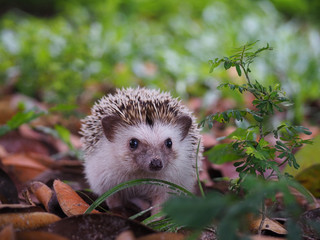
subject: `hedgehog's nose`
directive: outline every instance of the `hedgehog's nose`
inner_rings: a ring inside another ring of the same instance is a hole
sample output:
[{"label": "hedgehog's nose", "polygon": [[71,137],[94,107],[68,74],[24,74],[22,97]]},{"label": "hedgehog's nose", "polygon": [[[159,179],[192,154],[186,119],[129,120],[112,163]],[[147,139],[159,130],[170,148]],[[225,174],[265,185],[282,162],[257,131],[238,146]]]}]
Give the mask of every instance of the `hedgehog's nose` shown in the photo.
[{"label": "hedgehog's nose", "polygon": [[155,158],[153,159],[152,159],[149,165],[150,170],[153,171],[158,171],[162,169],[163,167],[162,161],[160,159],[156,158]]}]

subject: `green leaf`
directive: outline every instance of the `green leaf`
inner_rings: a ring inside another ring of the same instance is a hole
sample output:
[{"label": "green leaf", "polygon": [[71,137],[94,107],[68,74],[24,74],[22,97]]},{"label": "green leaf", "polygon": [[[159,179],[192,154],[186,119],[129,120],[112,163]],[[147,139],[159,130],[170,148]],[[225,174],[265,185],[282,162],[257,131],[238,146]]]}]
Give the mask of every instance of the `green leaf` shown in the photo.
[{"label": "green leaf", "polygon": [[270,143],[263,138],[261,138],[259,142],[259,146],[262,148],[267,147]]},{"label": "green leaf", "polygon": [[249,147],[245,147],[246,153],[248,155],[252,155],[257,158],[263,160],[267,160],[265,156],[262,151],[260,151],[251,146],[247,146]]},{"label": "green leaf", "polygon": [[2,136],[11,131],[11,128],[7,125],[6,124],[1,126],[0,127],[0,136]]},{"label": "green leaf", "polygon": [[224,63],[224,67],[226,71],[227,70],[232,66],[232,62],[228,61],[225,61]]},{"label": "green leaf", "polygon": [[207,155],[209,160],[210,161],[217,164],[222,164],[228,162],[229,162],[240,159],[243,156],[236,154],[229,144],[218,144],[204,154]]},{"label": "green leaf", "polygon": [[89,213],[97,207],[109,197],[118,192],[122,190],[127,188],[144,184],[148,184],[160,186],[167,188],[168,191],[172,190],[173,191],[177,194],[188,196],[193,196],[195,195],[184,188],[178,185],[164,180],[156,179],[134,179],[136,180],[131,180],[120,184],[107,191],[99,197],[96,201],[91,204],[89,208],[85,211],[85,213]]},{"label": "green leaf", "polygon": [[292,126],[294,129],[295,130],[300,133],[303,133],[307,135],[311,135],[312,133],[308,128],[301,126]]},{"label": "green leaf", "polygon": [[254,140],[254,133],[251,131],[250,130],[239,127],[229,135],[226,137],[230,139],[243,140],[247,140],[251,141]]},{"label": "green leaf", "polygon": [[6,124],[0,127],[0,136],[1,136],[9,132],[10,131],[15,129],[24,124],[28,123],[37,118],[45,114],[45,112],[28,111],[26,112],[19,112],[12,117]]},{"label": "green leaf", "polygon": [[227,113],[226,112],[222,112],[222,116],[225,122],[229,122],[230,119]]},{"label": "green leaf", "polygon": [[211,60],[209,60],[209,64],[211,65],[209,72],[212,73],[214,69],[220,65],[220,63],[224,61],[224,59],[220,59],[216,58],[215,61]]},{"label": "green leaf", "polygon": [[7,123],[7,125],[11,128],[9,129],[14,129],[19,127],[21,125],[25,123],[28,123],[35,119],[44,114],[43,112],[39,113],[34,111],[29,111],[27,112],[19,112],[10,119]]},{"label": "green leaf", "polygon": [[180,197],[171,199],[163,204],[163,211],[167,213],[174,221],[180,225],[190,227],[194,229],[201,229],[210,224],[215,216],[221,215],[226,208],[230,205],[232,200],[229,196],[225,197],[218,193],[211,193],[205,198],[193,197],[195,198],[186,198]]},{"label": "green leaf", "polygon": [[283,149],[287,149],[285,150],[289,151],[289,149],[284,143],[280,141],[276,141],[276,146],[279,146]]},{"label": "green leaf", "polygon": [[237,64],[235,65],[238,76],[241,77],[242,73],[241,74],[241,69],[239,65],[240,64]]},{"label": "green leaf", "polygon": [[258,122],[262,122],[263,121],[263,117],[260,116],[256,114],[253,114],[254,119]]},{"label": "green leaf", "polygon": [[79,107],[77,105],[63,104],[59,104],[55,106],[50,108],[49,111],[52,112],[60,112],[62,111],[69,112],[76,109],[77,108]]},{"label": "green leaf", "polygon": [[73,149],[73,147],[70,140],[70,131],[64,127],[60,125],[55,125],[55,129],[58,135],[58,137],[72,149]]},{"label": "green leaf", "polygon": [[239,167],[240,165],[244,164],[244,161],[238,161],[240,162],[236,162],[233,164],[235,167]]},{"label": "green leaf", "polygon": [[300,165],[299,169],[290,168],[289,166],[286,166],[284,170],[291,175],[295,177],[297,175],[305,169],[317,164],[319,164],[320,148],[320,136],[316,136],[318,137],[314,138],[313,143],[312,145],[306,145],[295,154],[296,163]]}]

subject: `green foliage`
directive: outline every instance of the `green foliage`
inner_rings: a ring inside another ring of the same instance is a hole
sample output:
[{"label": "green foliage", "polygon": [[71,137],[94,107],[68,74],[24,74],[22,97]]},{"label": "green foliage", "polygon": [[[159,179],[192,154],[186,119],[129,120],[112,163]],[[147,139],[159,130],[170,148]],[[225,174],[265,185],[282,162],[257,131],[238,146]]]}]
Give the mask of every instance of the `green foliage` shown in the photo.
[{"label": "green foliage", "polygon": [[30,111],[25,111],[19,112],[12,117],[5,125],[0,126],[0,136],[2,136],[11,131],[16,129],[23,124],[28,123],[37,118],[45,114],[44,112],[33,110],[28,110]]},{"label": "green foliage", "polygon": [[[70,112],[74,110],[75,106],[62,104],[54,106],[47,111],[37,109],[25,110],[25,106],[22,102],[20,105],[21,110],[14,115],[10,120],[8,120],[6,124],[0,126],[0,137],[18,128],[23,124],[27,124],[40,117],[44,115],[52,114],[55,112]],[[79,150],[75,149],[71,142],[70,137],[70,131],[64,127],[60,125],[56,125],[54,129],[47,127],[43,126],[39,126],[33,127],[36,129],[45,133],[53,136],[56,138],[60,139],[68,146],[69,150],[69,154],[75,156],[79,159],[81,159],[81,155]]]},{"label": "green foliage", "polygon": [[[242,158],[243,160],[239,161],[234,164],[240,176],[240,181],[248,174],[260,174],[263,178],[265,173],[268,169],[272,170],[271,174],[266,178],[272,177],[274,173],[280,178],[281,174],[278,167],[286,163],[296,168],[299,167],[294,156],[293,151],[304,144],[310,143],[310,140],[302,140],[298,134],[303,133],[309,135],[312,133],[306,128],[301,126],[292,126],[287,123],[284,123],[272,130],[267,130],[264,123],[274,115],[276,111],[282,112],[284,109],[283,104],[290,101],[281,90],[279,85],[265,87],[257,81],[252,83],[249,76],[250,71],[250,65],[261,52],[273,49],[268,45],[253,52],[254,45],[258,42],[254,42],[237,49],[232,57],[217,58],[213,61],[210,61],[211,67],[211,72],[222,63],[227,71],[230,67],[235,67],[240,78],[242,71],[248,83],[240,85],[227,83],[221,84],[218,88],[228,88],[232,90],[236,90],[241,93],[245,92],[249,92],[256,98],[252,101],[253,109],[237,110],[228,110],[224,112],[211,115],[201,122],[202,127],[206,122],[210,129],[215,121],[224,122],[228,123],[232,119],[243,121],[245,117],[252,116],[252,124],[242,131],[232,135],[233,142],[228,145],[224,145],[216,147],[209,153],[209,157],[215,155],[220,156],[224,154],[223,158],[218,159],[215,156],[212,160],[216,163],[221,163]],[[277,140],[274,146],[265,139],[271,132]],[[279,165],[275,160],[276,156],[283,161]],[[252,139],[252,133],[256,134],[256,139]]]},{"label": "green foliage", "polygon": [[250,65],[258,55],[261,52],[267,50],[272,50],[268,43],[267,46],[259,49],[253,52],[251,51],[257,42],[253,43],[247,44],[242,47],[235,49],[234,54],[233,56],[227,57],[221,59],[217,58],[213,61],[214,60],[209,60],[210,65],[211,63],[210,73],[217,67],[222,63],[224,63],[224,67],[226,71],[227,70],[232,67],[235,67],[238,74],[240,77],[242,74],[241,68],[245,72],[249,83],[250,83],[247,73],[251,72]]},{"label": "green foliage", "polygon": [[[198,230],[212,225],[212,223],[216,224],[218,237],[220,239],[245,239],[249,233],[248,224],[249,218],[249,213],[256,217],[261,212],[261,203],[265,198],[274,199],[276,192],[284,192],[284,202],[286,206],[284,216],[296,217],[301,211],[297,205],[293,196],[291,195],[288,186],[297,186],[293,181],[287,178],[283,178],[276,182],[272,181],[267,181],[263,179],[251,176],[247,176],[242,185],[245,197],[241,197],[237,194],[231,192],[225,195],[216,192],[208,194],[205,198],[193,197],[188,199],[181,197],[172,199],[163,205],[163,211],[167,213],[170,218],[176,223],[194,230]],[[240,229],[242,237],[238,234]]]}]

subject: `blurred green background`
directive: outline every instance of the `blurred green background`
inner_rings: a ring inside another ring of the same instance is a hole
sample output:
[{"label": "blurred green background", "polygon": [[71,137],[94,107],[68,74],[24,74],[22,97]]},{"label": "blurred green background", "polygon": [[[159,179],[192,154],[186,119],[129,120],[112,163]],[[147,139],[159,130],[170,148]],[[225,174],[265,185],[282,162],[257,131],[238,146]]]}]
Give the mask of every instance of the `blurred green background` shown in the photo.
[{"label": "blurred green background", "polygon": [[220,82],[230,79],[241,81],[230,72],[219,69],[210,75],[208,60],[230,54],[233,48],[258,39],[260,47],[270,44],[275,50],[263,55],[252,65],[252,78],[270,84],[280,81],[284,90],[294,101],[295,105],[288,117],[298,123],[302,122],[312,113],[309,119],[313,124],[319,124],[320,94],[320,0],[205,0],[199,1],[187,0],[183,1],[161,0],[94,0],[90,1],[78,0],[65,1],[61,0],[0,1],[1,8],[0,29],[0,83],[2,87],[13,86],[16,91],[48,103],[56,104],[61,103],[79,104],[96,99],[115,87],[140,86],[154,87],[172,91],[174,95],[183,98],[198,97],[202,99],[203,108],[210,106],[213,102],[222,97],[235,98],[240,107],[245,103],[235,92],[221,92],[215,89]]}]

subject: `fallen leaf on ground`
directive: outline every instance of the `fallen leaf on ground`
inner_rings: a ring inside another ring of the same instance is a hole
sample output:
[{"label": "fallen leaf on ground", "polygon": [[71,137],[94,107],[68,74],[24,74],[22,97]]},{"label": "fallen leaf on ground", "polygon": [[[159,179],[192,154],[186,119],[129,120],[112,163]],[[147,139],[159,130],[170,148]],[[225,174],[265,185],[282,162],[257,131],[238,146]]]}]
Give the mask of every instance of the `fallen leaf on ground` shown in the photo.
[{"label": "fallen leaf on ground", "polygon": [[4,213],[0,214],[0,228],[1,228],[8,224],[12,224],[14,228],[18,230],[31,229],[45,226],[49,224],[57,221],[61,219],[57,216],[53,214],[44,212],[32,212],[30,213]]},{"label": "fallen leaf on ground", "polygon": [[130,230],[126,230],[128,231],[124,231],[122,232],[117,236],[115,240],[136,240],[136,239],[132,231]]},{"label": "fallen leaf on ground", "polygon": [[15,234],[12,224],[9,224],[5,226],[1,229],[0,234],[0,239],[3,240],[15,240]]},{"label": "fallen leaf on ground", "polygon": [[3,240],[51,240],[68,240],[68,239],[59,235],[47,232],[33,231],[28,231],[30,230],[24,231],[17,231],[16,233],[12,225],[13,224],[10,224],[6,226],[0,231],[0,239]]},{"label": "fallen leaf on ground", "polygon": [[30,184],[28,188],[36,197],[45,208],[49,213],[49,207],[48,205],[53,195],[53,191],[46,185],[41,182],[35,181]]},{"label": "fallen leaf on ground", "polygon": [[161,232],[159,233],[155,233],[151,234],[141,237],[137,238],[137,240],[181,240],[185,239],[185,236],[181,234],[177,233]]},{"label": "fallen leaf on ground", "polygon": [[274,237],[270,236],[258,235],[253,235],[255,236],[251,236],[250,239],[255,240],[282,240],[285,238]]},{"label": "fallen leaf on ground", "polygon": [[[269,218],[265,218],[261,229],[262,231],[265,230],[271,231],[277,234],[284,235],[288,234],[287,233],[287,231],[283,226],[283,225],[278,222],[273,220]],[[249,219],[250,229],[253,232],[258,232],[262,219],[262,217],[261,217],[250,220]]]},{"label": "fallen leaf on ground", "polygon": [[[59,180],[55,180],[53,184],[54,190],[55,190],[58,201],[64,213],[68,216],[72,216],[82,214],[89,208],[89,205],[68,185]],[[92,213],[99,213],[99,211],[93,209]]]},{"label": "fallen leaf on ground", "polygon": [[45,145],[42,141],[23,136],[18,130],[14,130],[0,137],[0,145],[2,145],[8,153],[20,153],[31,152],[35,152],[46,155],[49,155],[49,151],[48,146]]},{"label": "fallen leaf on ground", "polygon": [[54,240],[68,240],[68,238],[64,237],[54,233],[45,232],[37,231],[23,231],[19,232],[16,232],[16,240]]},{"label": "fallen leaf on ground", "polygon": [[3,158],[9,155],[9,154],[6,150],[1,144],[0,147],[0,158]]},{"label": "fallen leaf on ground", "polygon": [[10,169],[10,171],[16,177],[19,182],[23,183],[33,179],[48,168],[41,164],[40,164],[28,155],[22,153],[18,153],[16,154],[12,154],[2,159],[2,163],[6,169]]},{"label": "fallen leaf on ground", "polygon": [[62,171],[66,171],[72,173],[78,173],[81,171],[83,166],[81,162],[76,160],[66,160],[64,159],[55,161],[50,157],[42,154],[34,153],[28,153],[27,156],[28,156],[38,163],[47,167],[47,168],[60,170]]},{"label": "fallen leaf on ground", "polygon": [[42,212],[44,211],[41,207],[29,205],[23,204],[0,204],[0,214],[5,213],[25,213],[38,212]]}]

